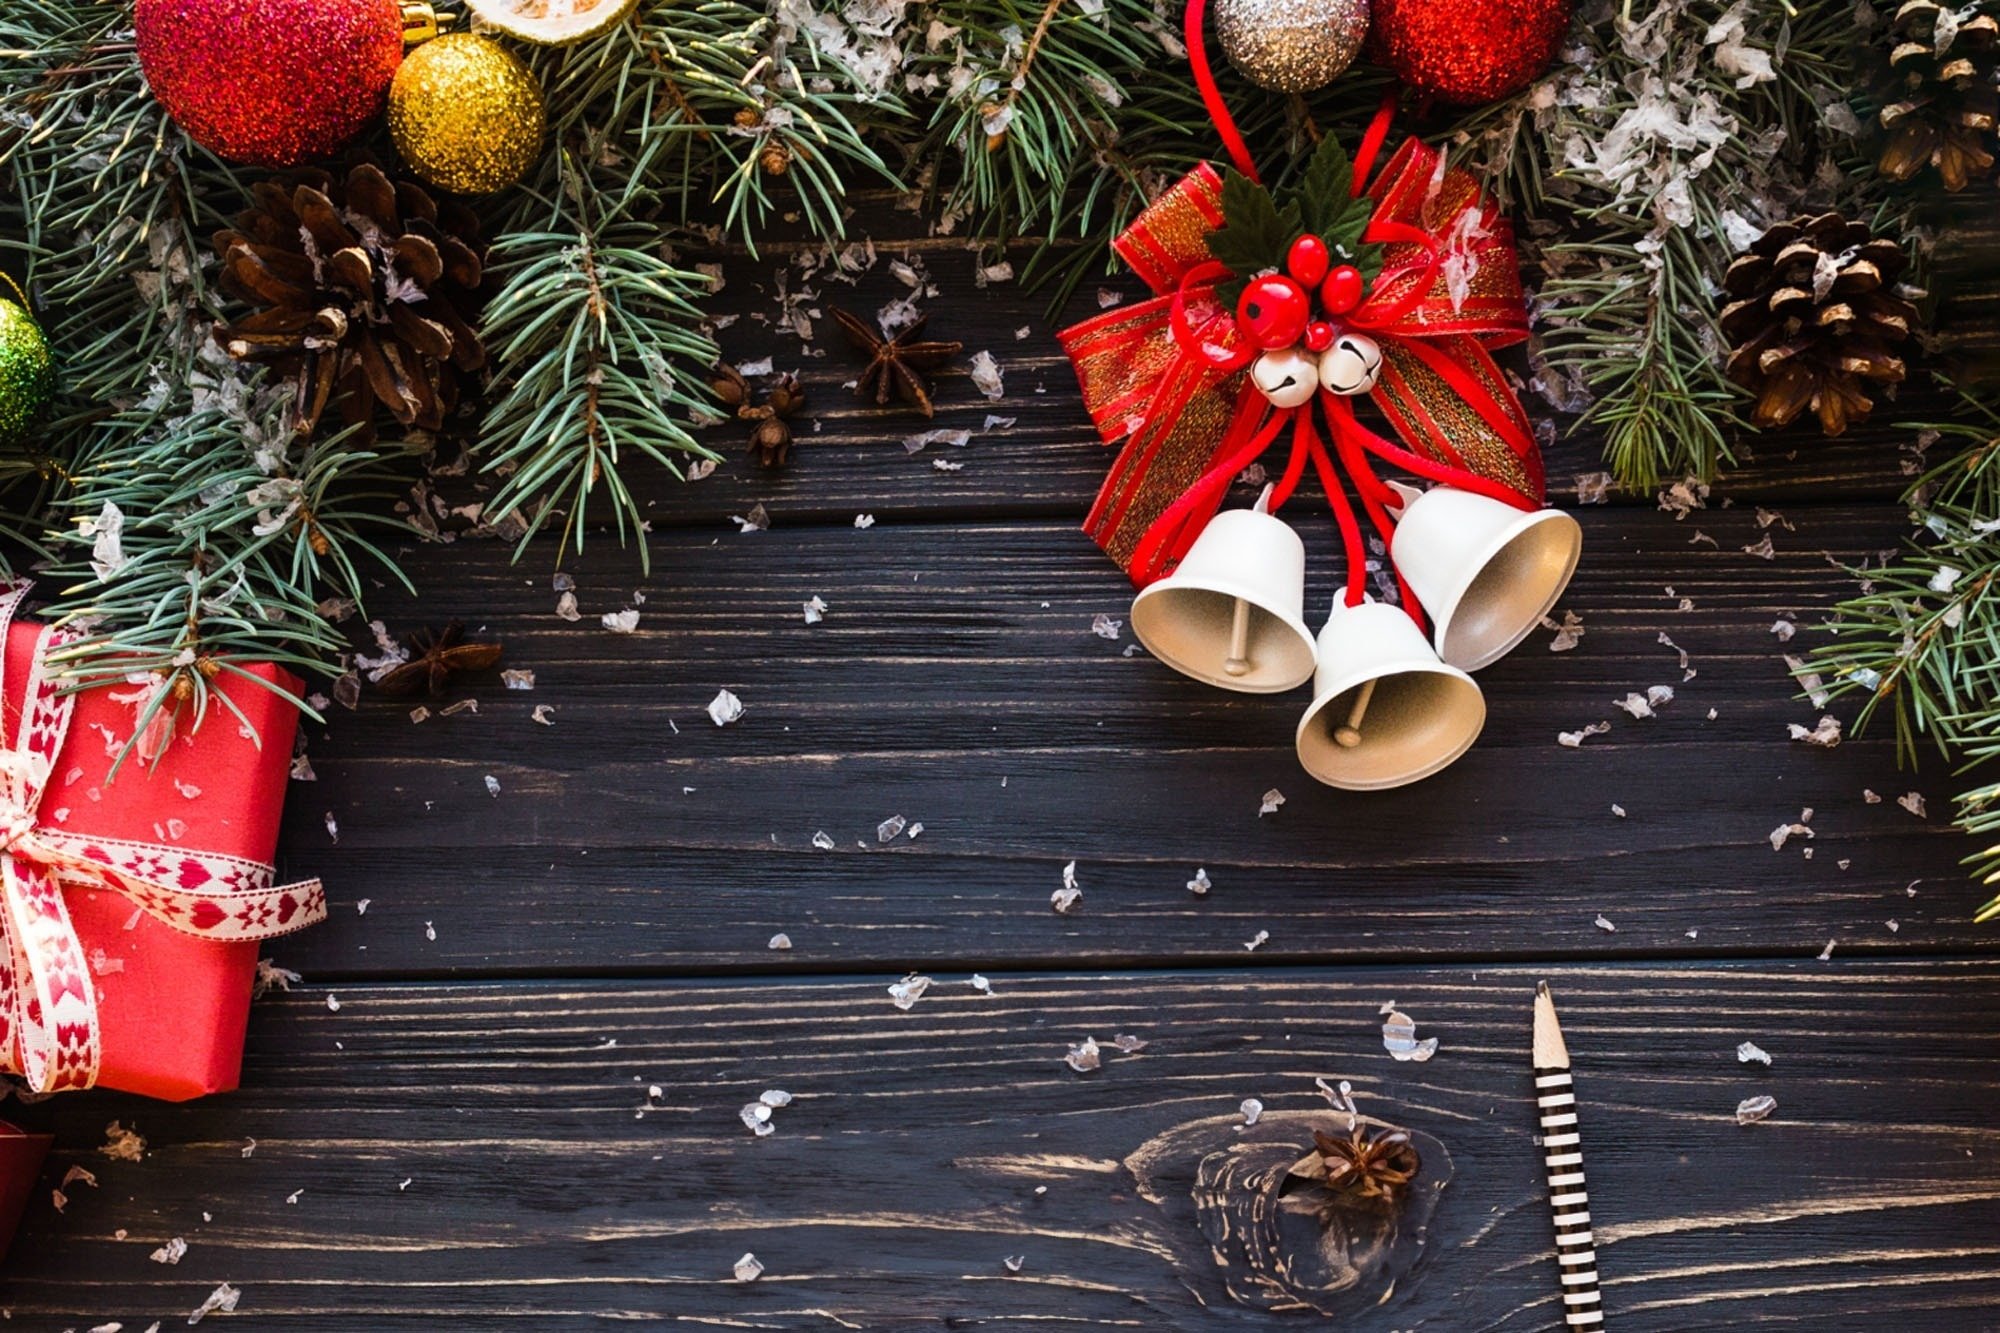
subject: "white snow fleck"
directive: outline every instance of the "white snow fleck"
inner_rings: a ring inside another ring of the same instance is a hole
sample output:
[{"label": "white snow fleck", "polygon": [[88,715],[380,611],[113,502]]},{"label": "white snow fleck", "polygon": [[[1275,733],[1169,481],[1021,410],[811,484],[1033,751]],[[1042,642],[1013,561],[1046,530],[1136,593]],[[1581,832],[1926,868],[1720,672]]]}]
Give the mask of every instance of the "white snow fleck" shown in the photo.
[{"label": "white snow fleck", "polygon": [[746,1283],[753,1282],[765,1272],[765,1265],[751,1252],[745,1252],[733,1265],[733,1275],[737,1281]]},{"label": "white snow fleck", "polygon": [[1735,1111],[1736,1124],[1747,1125],[1766,1119],[1776,1110],[1777,1104],[1774,1098],[1768,1095],[1759,1095],[1745,1099],[1738,1104]]},{"label": "white snow fleck", "polygon": [[1278,788],[1271,788],[1262,796],[1259,811],[1259,818],[1275,812],[1286,803],[1286,798]]},{"label": "white snow fleck", "polygon": [[896,1008],[903,1011],[909,1011],[924,994],[932,983],[932,978],[913,972],[906,976],[903,980],[888,987],[888,991]]},{"label": "white snow fleck", "polygon": [[1095,1071],[1101,1067],[1101,1053],[1100,1048],[1094,1037],[1086,1036],[1081,1043],[1071,1046],[1064,1058],[1064,1063],[1075,1072],[1080,1074]]},{"label": "white snow fleck", "polygon": [[1770,1055],[1753,1042],[1747,1040],[1740,1043],[1736,1050],[1737,1059],[1742,1063],[1756,1063],[1768,1066],[1772,1063]]},{"label": "white snow fleck", "polygon": [[1428,1062],[1438,1050],[1439,1040],[1435,1036],[1417,1040],[1415,1020],[1394,1007],[1392,1001],[1382,1025],[1383,1047],[1399,1062]]},{"label": "white snow fleck", "polygon": [[728,725],[740,719],[744,712],[744,706],[739,698],[724,687],[707,706],[706,711],[716,726],[720,727]]},{"label": "white snow fleck", "polygon": [[1239,1110],[1244,1118],[1244,1128],[1254,1126],[1258,1121],[1264,1110],[1263,1102],[1255,1098],[1247,1098],[1240,1103]]}]

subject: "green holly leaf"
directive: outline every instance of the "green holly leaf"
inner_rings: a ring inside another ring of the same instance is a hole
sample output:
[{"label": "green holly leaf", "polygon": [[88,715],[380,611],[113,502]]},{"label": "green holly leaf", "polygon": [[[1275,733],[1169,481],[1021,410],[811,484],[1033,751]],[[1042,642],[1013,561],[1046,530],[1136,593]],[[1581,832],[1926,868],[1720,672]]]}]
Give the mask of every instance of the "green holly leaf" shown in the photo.
[{"label": "green holly leaf", "polygon": [[1233,277],[1217,293],[1232,305],[1247,279],[1268,269],[1282,268],[1289,245],[1305,231],[1299,200],[1280,202],[1270,192],[1234,170],[1226,174],[1220,196],[1225,225],[1206,234],[1206,242],[1211,256],[1228,267]]},{"label": "green holly leaf", "polygon": [[1330,135],[1321,140],[1304,174],[1299,191],[1307,229],[1325,238],[1333,230],[1352,201],[1353,169],[1347,153],[1336,137]]}]

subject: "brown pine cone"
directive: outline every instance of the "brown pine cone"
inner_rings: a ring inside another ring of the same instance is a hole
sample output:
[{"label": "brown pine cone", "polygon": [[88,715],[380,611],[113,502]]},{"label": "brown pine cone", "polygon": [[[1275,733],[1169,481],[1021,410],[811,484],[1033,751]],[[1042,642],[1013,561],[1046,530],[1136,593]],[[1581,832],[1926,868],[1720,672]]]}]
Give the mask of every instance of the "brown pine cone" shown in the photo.
[{"label": "brown pine cone", "polygon": [[1928,0],[1906,0],[1891,19],[1886,39],[1888,50],[1878,121],[1886,136],[1878,156],[1878,168],[1892,179],[1905,182],[1927,166],[1935,166],[1947,191],[1958,192],[1973,178],[1987,175],[1995,164],[1996,116],[2000,114],[2000,26],[1986,0],[1971,5],[1969,13]]},{"label": "brown pine cone", "polygon": [[312,168],[254,186],[255,204],[212,241],[222,261],[220,287],[256,310],[214,330],[215,341],[236,360],[265,363],[297,385],[297,430],[309,435],[329,407],[372,440],[378,403],[404,426],[437,431],[458,401],[459,377],[481,369],[486,357],[474,325],[483,279],[483,253],[475,214],[452,201],[441,204],[418,185],[390,179],[375,165],[363,162],[339,180]]},{"label": "brown pine cone", "polygon": [[1773,225],[1726,273],[1723,286],[1731,301],[1719,314],[1721,330],[1734,347],[1726,366],[1731,379],[1757,394],[1752,420],[1761,428],[1784,426],[1811,407],[1828,437],[1840,435],[1850,422],[1864,418],[1874,405],[1867,387],[1897,384],[1906,376],[1901,351],[1919,317],[1911,299],[1923,293],[1895,282],[1908,262],[1900,245],[1835,212]]}]

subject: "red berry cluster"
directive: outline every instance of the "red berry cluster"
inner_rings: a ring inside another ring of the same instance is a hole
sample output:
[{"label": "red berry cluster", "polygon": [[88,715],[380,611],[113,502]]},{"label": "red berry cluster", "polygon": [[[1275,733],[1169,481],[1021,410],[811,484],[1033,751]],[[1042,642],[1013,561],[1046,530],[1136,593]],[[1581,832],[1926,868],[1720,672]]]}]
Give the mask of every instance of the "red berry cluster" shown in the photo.
[{"label": "red berry cluster", "polygon": [[1237,306],[1237,329],[1255,345],[1266,350],[1280,350],[1303,342],[1307,350],[1318,353],[1331,346],[1337,330],[1329,319],[1314,319],[1310,291],[1317,290],[1322,313],[1335,318],[1349,314],[1362,302],[1365,285],[1360,271],[1352,264],[1333,265],[1331,252],[1324,239],[1308,233],[1294,241],[1287,254],[1284,273],[1267,273],[1248,281]]}]

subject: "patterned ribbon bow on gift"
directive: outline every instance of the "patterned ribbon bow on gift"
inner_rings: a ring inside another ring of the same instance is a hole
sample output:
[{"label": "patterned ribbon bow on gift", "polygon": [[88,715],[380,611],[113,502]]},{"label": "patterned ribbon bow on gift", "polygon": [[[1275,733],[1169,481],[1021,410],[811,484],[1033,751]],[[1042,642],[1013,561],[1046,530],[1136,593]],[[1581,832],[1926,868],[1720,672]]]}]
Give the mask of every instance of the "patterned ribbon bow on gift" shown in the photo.
[{"label": "patterned ribbon bow on gift", "polygon": [[[7,709],[9,727],[0,739],[0,932],[6,943],[0,958],[0,1058],[38,1093],[84,1088],[96,1083],[101,1060],[98,1012],[91,972],[64,902],[65,889],[108,890],[122,894],[150,916],[184,933],[219,942],[261,940],[312,925],[326,917],[325,895],[318,880],[277,887],[274,867],[243,858],[140,841],[79,835],[39,822],[39,807],[69,727],[75,703],[48,668],[47,653],[68,638],[53,627],[41,629],[18,711]],[[0,583],[0,650],[29,583]]]},{"label": "patterned ribbon bow on gift", "polygon": [[[1376,526],[1386,538],[1397,496],[1372,472],[1370,455],[1417,474],[1529,509],[1540,507],[1543,485],[1540,456],[1524,411],[1489,352],[1526,338],[1528,325],[1511,228],[1467,173],[1446,167],[1441,153],[1411,137],[1392,154],[1364,195],[1372,209],[1361,242],[1381,246],[1382,267],[1362,301],[1338,323],[1380,350],[1371,398],[1402,443],[1398,445],[1359,422],[1350,398],[1325,390],[1301,406],[1274,407],[1249,373],[1259,349],[1248,341],[1217,289],[1237,275],[1212,255],[1207,237],[1224,224],[1223,177],[1205,162],[1155,199],[1112,244],[1156,295],[1064,329],[1059,338],[1075,366],[1087,408],[1105,443],[1125,442],[1086,521],[1086,530],[1141,587],[1169,572],[1220,505],[1229,484],[1289,427],[1294,445],[1272,507],[1287,499],[1310,459],[1321,478],[1349,548],[1349,603],[1362,597],[1364,574],[1358,525],[1313,416],[1317,405],[1336,457]],[[1388,131],[1388,105],[1368,129],[1353,163],[1351,193],[1359,198]],[[1211,104],[1240,167],[1253,183],[1257,176],[1217,101]],[[1198,31],[1190,29],[1190,57],[1199,57]]]}]

